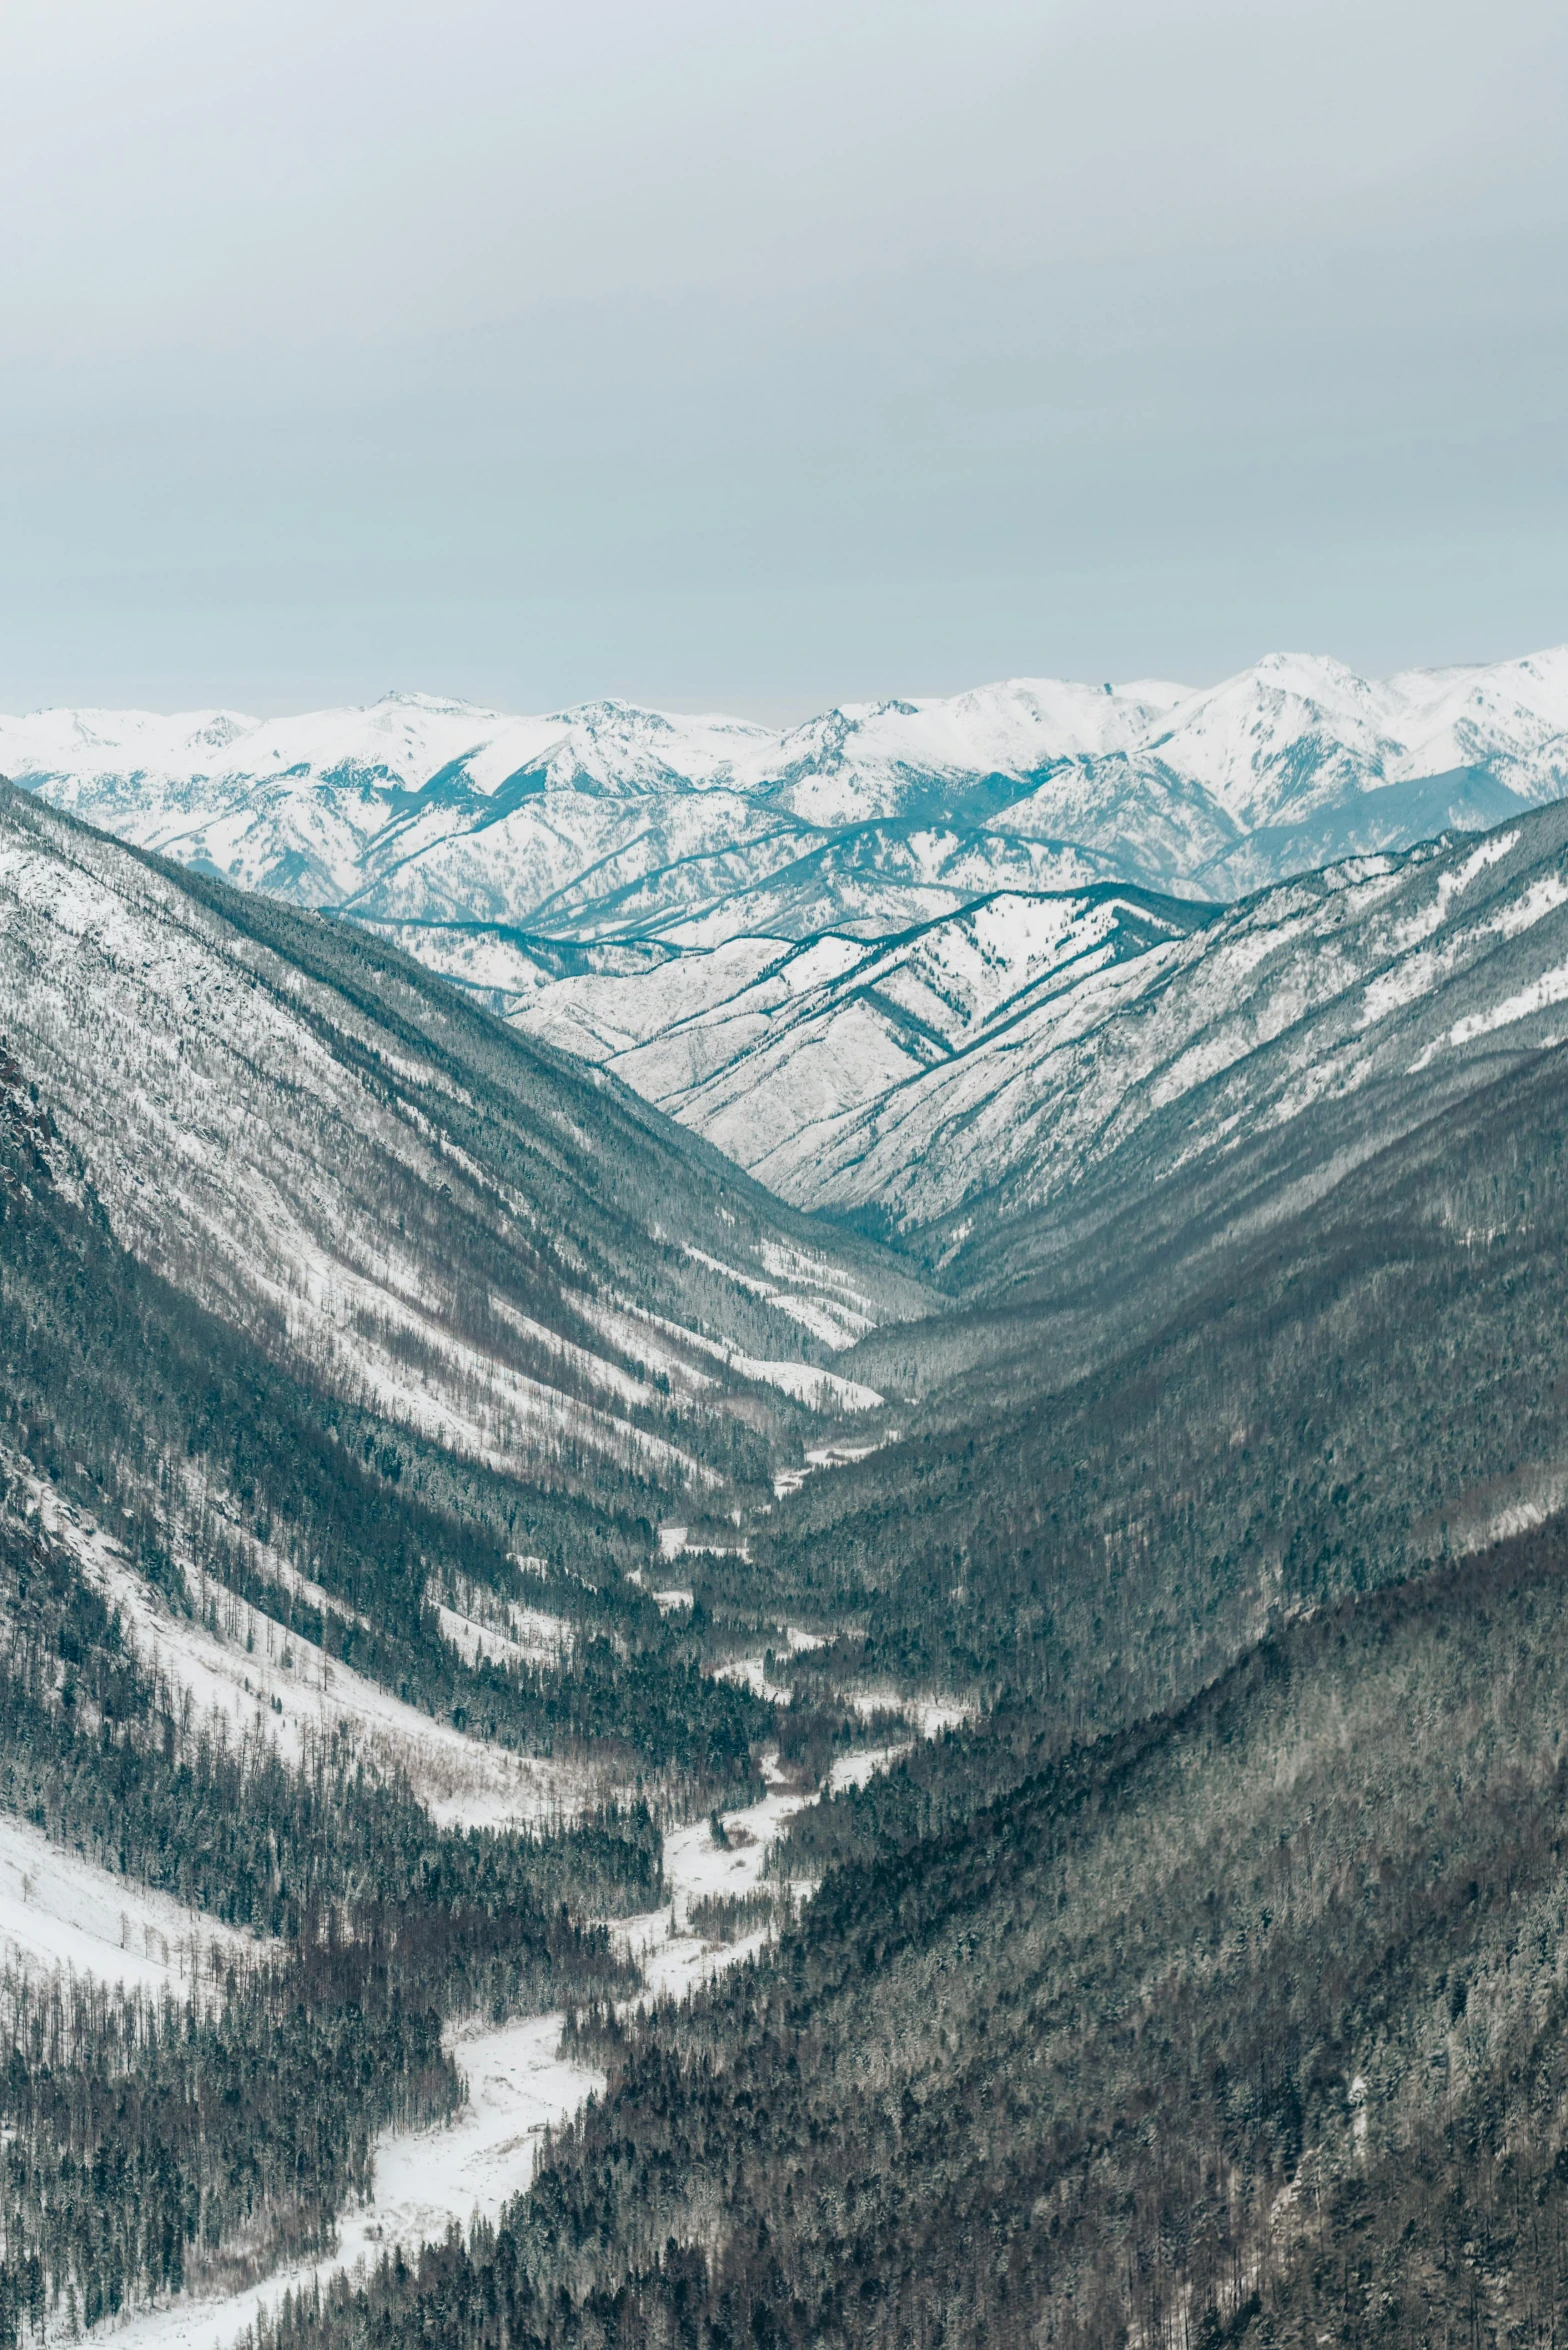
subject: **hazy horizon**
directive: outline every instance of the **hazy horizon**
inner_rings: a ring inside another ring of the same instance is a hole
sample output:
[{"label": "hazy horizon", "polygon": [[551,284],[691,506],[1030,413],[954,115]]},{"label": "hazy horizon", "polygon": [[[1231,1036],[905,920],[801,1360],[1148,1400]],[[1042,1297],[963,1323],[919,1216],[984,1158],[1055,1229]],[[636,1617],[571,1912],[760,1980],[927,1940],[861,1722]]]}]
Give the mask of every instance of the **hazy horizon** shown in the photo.
[{"label": "hazy horizon", "polygon": [[[864,707],[887,701],[929,702],[1010,683],[1064,683],[1097,688],[1108,682],[1119,695],[1143,686],[1177,687],[1194,697],[1257,665],[1247,662],[1241,668],[1202,678],[1161,676],[1152,671],[1106,680],[1082,676],[1066,678],[1041,672],[994,673],[951,688],[894,687],[876,694],[845,694],[834,703],[775,712],[729,706],[642,702],[634,704],[675,718],[729,718],[779,730],[799,725],[834,707]],[[60,711],[140,711],[164,718],[221,714],[270,722],[332,709],[370,708],[382,701],[401,699],[465,706],[494,714],[546,717],[608,701],[631,702],[628,696],[587,694],[571,702],[538,703],[532,707],[476,699],[416,685],[392,685],[375,694],[329,696],[317,702],[260,707],[230,701],[155,706],[147,703],[46,703],[0,712],[0,718],[19,720]],[[1542,643],[1477,661],[1415,662],[1403,665],[1403,674],[1486,667],[1543,656],[1560,648]],[[1274,646],[1257,657],[1340,658],[1314,648]],[[1402,672],[1354,672],[1372,685]]]}]

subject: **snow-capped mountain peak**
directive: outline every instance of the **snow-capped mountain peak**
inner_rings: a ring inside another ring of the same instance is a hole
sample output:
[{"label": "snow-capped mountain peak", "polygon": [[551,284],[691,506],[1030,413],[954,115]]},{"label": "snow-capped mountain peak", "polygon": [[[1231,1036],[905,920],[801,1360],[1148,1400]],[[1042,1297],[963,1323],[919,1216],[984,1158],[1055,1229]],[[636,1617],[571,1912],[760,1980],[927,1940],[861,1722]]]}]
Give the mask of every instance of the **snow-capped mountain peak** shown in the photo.
[{"label": "snow-capped mountain peak", "polygon": [[1568,789],[1568,647],[1505,662],[1365,679],[1337,658],[1279,651],[1212,687],[1013,677],[948,696],[901,695],[849,702],[784,729],[717,714],[683,715],[610,697],[530,716],[401,688],[368,705],[265,720],[234,712],[50,711],[0,722],[0,771],[102,827],[243,884],[385,925],[440,966],[501,990],[517,1015],[562,973],[517,940],[627,955],[706,953],[730,940],[885,939],[955,915],[984,897],[1067,893],[1108,881],[1218,901],[1352,854],[1399,849],[1447,831],[1483,829]]}]

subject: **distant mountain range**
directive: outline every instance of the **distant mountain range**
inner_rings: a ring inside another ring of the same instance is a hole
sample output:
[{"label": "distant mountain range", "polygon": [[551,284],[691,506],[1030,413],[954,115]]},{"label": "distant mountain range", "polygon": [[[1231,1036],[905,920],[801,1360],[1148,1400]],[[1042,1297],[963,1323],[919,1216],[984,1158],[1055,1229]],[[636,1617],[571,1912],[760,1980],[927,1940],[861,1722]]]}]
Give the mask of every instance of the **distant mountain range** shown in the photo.
[{"label": "distant mountain range", "polygon": [[[1340,954],[1348,912],[1396,887],[1392,859],[1437,836],[1486,830],[1568,792],[1568,647],[1518,660],[1368,682],[1329,659],[1276,655],[1211,689],[1011,681],[951,698],[848,706],[782,732],[727,718],[678,718],[609,702],[526,719],[415,695],[287,720],[73,711],[0,721],[0,771],[57,808],[202,871],[370,926],[513,1023],[614,1071],[799,1206],[857,1213],[904,1230],[947,1219],[1009,1176],[1070,1061],[1114,1006],[1152,995],[1195,1006],[1222,971],[1271,966],[1282,938],[1328,925]],[[1216,922],[1215,907],[1328,866],[1337,876]]]},{"label": "distant mountain range", "polygon": [[1479,828],[1568,789],[1568,647],[1490,666],[1410,672],[1373,684],[1328,658],[1276,655],[1209,690],[1141,680],[1122,688],[1018,679],[953,697],[846,706],[783,732],[724,717],[675,717],[610,701],[524,718],[418,695],[390,695],[373,706],[267,722],[222,711],[163,718],[137,712],[56,711],[0,721],[0,772],[85,819],[249,887],[382,921],[485,924],[556,939],[647,938],[691,948],[746,933],[799,938],[830,927],[877,936],[999,888],[1060,888],[1106,877],[1218,900],[1352,852],[1408,845],[1458,822]]}]

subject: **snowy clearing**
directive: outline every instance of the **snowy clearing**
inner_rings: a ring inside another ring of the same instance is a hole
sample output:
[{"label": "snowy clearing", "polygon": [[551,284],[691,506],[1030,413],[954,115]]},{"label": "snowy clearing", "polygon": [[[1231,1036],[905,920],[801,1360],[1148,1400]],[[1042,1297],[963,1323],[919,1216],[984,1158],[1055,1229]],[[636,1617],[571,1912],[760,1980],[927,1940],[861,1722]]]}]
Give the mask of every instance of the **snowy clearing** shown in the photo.
[{"label": "snowy clearing", "polygon": [[[746,1809],[722,1815],[728,1846],[715,1843],[708,1819],[672,1832],[665,1840],[664,1863],[667,1902],[660,1910],[611,1925],[614,1944],[639,1965],[652,1996],[681,1996],[763,1948],[771,1937],[767,1927],[735,1943],[709,1943],[686,1927],[693,1900],[753,1893],[761,1884],[769,1848],[785,1823],[811,1799],[771,1777],[771,1766],[764,1766],[771,1780],[765,1798]],[[798,1899],[809,1898],[812,1887],[804,1882],[791,1888]]]},{"label": "snowy clearing", "polygon": [[441,2238],[452,2221],[465,2228],[479,2215],[490,2220],[531,2181],[542,2131],[567,2119],[588,2096],[604,2088],[602,2075],[557,2055],[564,2017],[554,2012],[493,2028],[459,2032],[447,2042],[468,2085],[469,2101],[448,2127],[436,2131],[388,2135],[377,2148],[375,2191],[368,2205],[343,2215],[336,2254],[292,2265],[240,2293],[142,2310],[117,2327],[94,2328],[89,2340],[113,2340],[117,2350],[228,2350],[264,2310],[275,2310],[286,2291],[303,2289],[363,2262],[370,2267],[397,2248],[414,2253],[423,2242]]},{"label": "snowy clearing", "polygon": [[66,1970],[134,1990],[158,1992],[191,1984],[212,1947],[255,1956],[265,1945],[50,1840],[44,1831],[14,1815],[0,1814],[0,1953],[32,1971]]},{"label": "snowy clearing", "polygon": [[862,1787],[877,1773],[891,1768],[913,1750],[915,1741],[911,1738],[887,1746],[855,1752],[839,1757],[831,1767],[827,1783],[829,1793],[835,1795],[850,1789]]},{"label": "snowy clearing", "polygon": [[944,1696],[908,1697],[889,1687],[868,1689],[856,1693],[851,1702],[864,1720],[881,1711],[901,1713],[914,1727],[920,1739],[931,1739],[972,1719],[978,1710],[974,1701]]},{"label": "snowy clearing", "polygon": [[442,1638],[454,1648],[471,1670],[483,1659],[504,1665],[515,1663],[557,1664],[573,1647],[573,1628],[564,1620],[540,1610],[515,1607],[510,1611],[510,1632],[439,1603],[437,1610]]}]

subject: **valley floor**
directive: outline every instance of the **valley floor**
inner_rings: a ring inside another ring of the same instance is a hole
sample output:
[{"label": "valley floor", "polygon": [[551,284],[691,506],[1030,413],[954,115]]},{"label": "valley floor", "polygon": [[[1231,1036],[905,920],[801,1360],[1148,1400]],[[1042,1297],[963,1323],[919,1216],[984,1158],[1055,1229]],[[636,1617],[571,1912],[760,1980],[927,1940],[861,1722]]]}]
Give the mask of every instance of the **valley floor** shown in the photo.
[{"label": "valley floor", "polygon": [[[531,2182],[543,2133],[568,2121],[605,2083],[599,2072],[558,2053],[566,2018],[558,2010],[490,2028],[472,2024],[447,2038],[468,2090],[467,2103],[449,2126],[437,2132],[388,2133],[377,2147],[373,2198],[342,2218],[337,2251],[327,2259],[302,2261],[224,2297],[182,2298],[93,2331],[91,2338],[124,2350],[225,2350],[291,2294],[400,2249],[407,2255],[480,2217],[490,2221]],[[761,1884],[769,1848],[783,1826],[809,1799],[774,1779],[761,1803],[723,1815],[728,1846],[717,1845],[707,1819],[672,1833],[665,1841],[666,1907],[613,1926],[615,1942],[640,1965],[651,1995],[678,1997],[761,1950],[767,1929],[729,1943],[705,1941],[686,1921],[693,1900],[753,1891]],[[11,1844],[0,1840],[0,1885]],[[810,1885],[799,1884],[795,1895],[809,1898]]]}]

